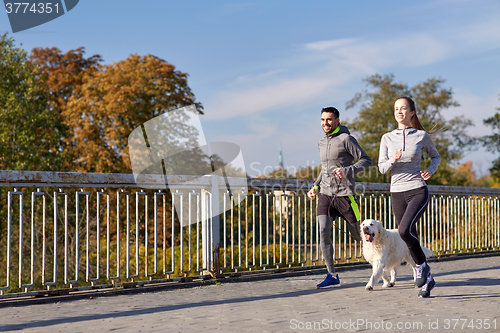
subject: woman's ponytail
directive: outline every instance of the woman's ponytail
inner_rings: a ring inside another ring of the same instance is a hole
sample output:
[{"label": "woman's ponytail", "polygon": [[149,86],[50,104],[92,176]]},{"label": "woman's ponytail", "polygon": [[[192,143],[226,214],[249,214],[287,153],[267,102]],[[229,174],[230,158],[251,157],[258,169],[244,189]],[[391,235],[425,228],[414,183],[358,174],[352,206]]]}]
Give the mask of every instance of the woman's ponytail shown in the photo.
[{"label": "woman's ponytail", "polygon": [[416,113],[416,107],[415,103],[411,98],[406,96],[401,96],[403,97],[400,97],[396,100],[402,99],[406,100],[408,102],[410,109],[409,111],[413,111],[414,113],[411,119],[410,125],[414,128],[419,130],[423,130],[425,131],[424,127],[421,124]]}]

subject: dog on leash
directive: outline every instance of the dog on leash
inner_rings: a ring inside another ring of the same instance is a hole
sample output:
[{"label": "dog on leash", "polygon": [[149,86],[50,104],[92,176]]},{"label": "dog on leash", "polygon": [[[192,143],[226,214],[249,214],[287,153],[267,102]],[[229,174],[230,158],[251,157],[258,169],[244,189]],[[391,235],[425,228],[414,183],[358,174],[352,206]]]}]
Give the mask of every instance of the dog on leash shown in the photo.
[{"label": "dog on leash", "polygon": [[[412,268],[415,280],[415,263],[411,256],[408,248],[406,244],[401,238],[397,229],[393,229],[389,230],[384,228],[381,222],[371,219],[367,219],[362,222],[360,226],[363,237],[363,254],[366,260],[371,264],[373,269],[371,277],[366,285],[365,289],[369,291],[373,290],[374,284],[378,282],[382,277],[383,281],[383,287],[392,287],[395,285],[397,270],[405,260]],[[423,253],[428,257],[434,254],[432,251],[422,246]]]}]

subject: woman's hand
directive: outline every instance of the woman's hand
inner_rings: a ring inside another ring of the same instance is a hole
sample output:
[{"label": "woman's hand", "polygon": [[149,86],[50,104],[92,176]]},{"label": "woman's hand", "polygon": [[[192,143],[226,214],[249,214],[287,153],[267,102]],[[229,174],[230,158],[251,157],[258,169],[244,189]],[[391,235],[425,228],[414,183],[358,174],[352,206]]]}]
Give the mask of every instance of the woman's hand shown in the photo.
[{"label": "woman's hand", "polygon": [[312,188],[307,194],[310,199],[314,200],[316,195],[316,191],[315,188]]},{"label": "woman's hand", "polygon": [[424,180],[428,180],[432,175],[428,170],[423,170],[425,171],[420,171],[421,175],[421,176]]},{"label": "woman's hand", "polygon": [[394,153],[393,157],[394,161],[396,161],[401,158],[402,154],[402,149],[398,149],[400,150],[396,150]]}]

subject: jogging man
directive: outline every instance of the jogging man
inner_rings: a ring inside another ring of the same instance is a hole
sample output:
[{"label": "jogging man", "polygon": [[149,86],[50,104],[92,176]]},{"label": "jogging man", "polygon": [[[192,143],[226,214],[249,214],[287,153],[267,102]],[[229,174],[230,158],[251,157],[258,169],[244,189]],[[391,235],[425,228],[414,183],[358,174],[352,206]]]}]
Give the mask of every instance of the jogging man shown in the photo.
[{"label": "jogging man", "polygon": [[331,236],[332,221],[339,216],[346,220],[350,233],[354,239],[361,241],[360,226],[360,212],[355,196],[355,186],[354,175],[368,168],[372,163],[370,158],[359,145],[355,138],[351,136],[347,127],[340,125],[339,112],[335,107],[326,107],[321,110],[321,125],[326,135],[318,142],[321,162],[321,171],[312,188],[308,193],[309,198],[314,198],[319,189],[318,199],[317,214],[320,232],[320,246],[327,267],[328,273],[324,281],[316,286],[319,288],[325,288],[340,287],[340,281],[337,274],[335,274],[333,248]]}]

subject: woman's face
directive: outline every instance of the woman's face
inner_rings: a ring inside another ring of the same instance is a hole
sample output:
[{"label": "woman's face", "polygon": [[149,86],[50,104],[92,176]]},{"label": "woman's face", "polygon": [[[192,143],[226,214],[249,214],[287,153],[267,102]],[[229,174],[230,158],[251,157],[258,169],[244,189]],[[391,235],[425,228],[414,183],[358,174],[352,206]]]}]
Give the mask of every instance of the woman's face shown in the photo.
[{"label": "woman's face", "polygon": [[399,99],[395,102],[394,109],[394,116],[399,125],[399,128],[410,127],[411,125],[411,119],[415,111],[410,111],[410,106],[407,100],[405,99]]}]

